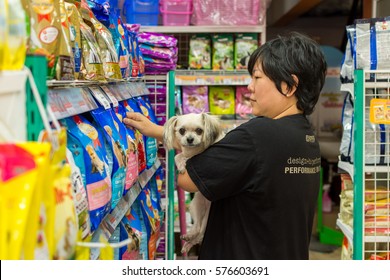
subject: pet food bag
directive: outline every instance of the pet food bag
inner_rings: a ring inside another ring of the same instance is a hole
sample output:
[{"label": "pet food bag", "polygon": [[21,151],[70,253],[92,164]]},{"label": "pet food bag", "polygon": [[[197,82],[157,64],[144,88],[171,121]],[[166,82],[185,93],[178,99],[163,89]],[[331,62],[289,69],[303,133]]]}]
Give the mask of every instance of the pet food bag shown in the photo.
[{"label": "pet food bag", "polygon": [[213,49],[212,47],[213,52],[212,59],[212,70],[234,70],[234,55],[233,34],[215,34],[212,39]]},{"label": "pet food bag", "polygon": [[235,113],[235,96],[234,87],[230,86],[209,86],[209,101],[210,113],[217,115],[224,115],[229,116],[227,115],[233,116]]},{"label": "pet food bag", "polygon": [[111,202],[111,207],[115,208],[117,204],[122,197],[124,192],[126,170],[127,166],[127,150],[128,148],[126,138],[122,137],[119,132],[119,120],[115,117],[116,120],[113,119],[115,114],[112,109],[104,109],[103,107],[99,107],[91,112],[92,115],[97,124],[101,127],[101,130],[106,138],[112,152],[113,166],[111,175],[112,197]]},{"label": "pet food bag", "polygon": [[211,69],[211,39],[209,34],[195,34],[190,38],[189,61],[189,67],[192,69]]},{"label": "pet food bag", "polygon": [[208,90],[208,86],[184,86],[182,87],[183,103],[183,114],[209,112]]},{"label": "pet food bag", "polygon": [[80,169],[83,178],[83,182],[86,187],[88,201],[88,205],[91,223],[91,232],[95,231],[105,216],[111,209],[111,200],[112,196],[111,181],[107,156],[104,145],[104,136],[100,134],[96,128],[82,115],[65,118],[63,121],[67,127],[68,133],[68,141],[67,148],[72,152],[76,164]]},{"label": "pet food bag", "polygon": [[236,36],[234,46],[234,58],[235,66],[236,70],[247,69],[250,56],[258,47],[258,35],[255,33],[238,33],[240,34],[236,34]]},{"label": "pet food bag", "polygon": [[73,60],[75,80],[76,79],[78,79],[81,66],[82,56],[81,38],[80,23],[80,17],[81,17],[76,6],[75,5],[71,3],[65,2],[65,6],[69,20],[70,26],[69,25],[70,33],[70,41],[72,49],[74,62]]},{"label": "pet food bag", "polygon": [[120,248],[119,253],[119,259],[124,260],[132,260],[143,259],[144,253],[141,249],[141,242],[142,238],[146,238],[147,237],[142,235],[142,229],[141,220],[137,213],[138,212],[134,209],[136,205],[132,205],[132,206],[128,211],[123,218],[120,223],[120,240],[122,241],[129,240],[129,244],[125,246]]},{"label": "pet food bag", "polygon": [[246,86],[237,86],[236,88],[236,92],[235,109],[236,119],[249,119],[253,117],[251,104],[250,101],[250,97],[251,93],[250,92]]}]

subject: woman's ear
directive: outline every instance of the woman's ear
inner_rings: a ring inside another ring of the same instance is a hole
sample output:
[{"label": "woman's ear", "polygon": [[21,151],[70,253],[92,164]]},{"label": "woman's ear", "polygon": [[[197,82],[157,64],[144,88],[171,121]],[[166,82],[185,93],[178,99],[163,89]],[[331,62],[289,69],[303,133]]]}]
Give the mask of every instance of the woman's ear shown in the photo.
[{"label": "woman's ear", "polygon": [[283,95],[285,95],[287,97],[291,97],[295,92],[298,86],[299,82],[299,81],[298,77],[294,74],[291,75],[294,81],[294,85],[290,88],[288,88],[287,83],[283,82],[282,82],[281,86]]}]

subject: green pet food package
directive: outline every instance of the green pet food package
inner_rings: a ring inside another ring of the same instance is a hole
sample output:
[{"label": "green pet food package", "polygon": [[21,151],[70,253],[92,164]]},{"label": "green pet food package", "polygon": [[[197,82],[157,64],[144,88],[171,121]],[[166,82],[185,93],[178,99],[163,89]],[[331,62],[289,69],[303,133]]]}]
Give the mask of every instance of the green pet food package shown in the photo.
[{"label": "green pet food package", "polygon": [[190,38],[189,61],[189,67],[192,69],[211,69],[211,37],[207,34],[195,34]]},{"label": "green pet food package", "polygon": [[234,58],[235,66],[236,70],[247,69],[250,56],[258,47],[258,35],[255,33],[240,33],[236,35],[236,37],[234,47]]},{"label": "green pet food package", "polygon": [[209,86],[209,105],[211,114],[220,115],[235,115],[235,92],[234,87],[230,86]]},{"label": "green pet food package", "polygon": [[233,51],[234,47],[233,40],[233,34],[215,34],[212,39],[213,45],[212,68],[214,70],[234,70],[234,62]]}]

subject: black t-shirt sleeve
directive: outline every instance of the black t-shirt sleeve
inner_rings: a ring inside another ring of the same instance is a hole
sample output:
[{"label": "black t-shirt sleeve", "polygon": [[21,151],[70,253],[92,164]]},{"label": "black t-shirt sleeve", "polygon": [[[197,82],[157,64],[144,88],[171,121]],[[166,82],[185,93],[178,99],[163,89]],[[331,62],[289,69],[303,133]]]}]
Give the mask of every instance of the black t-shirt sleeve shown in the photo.
[{"label": "black t-shirt sleeve", "polygon": [[186,166],[188,174],[199,190],[208,200],[213,201],[231,196],[246,190],[243,186],[251,186],[247,183],[253,178],[248,178],[247,173],[252,174],[250,169],[254,167],[255,154],[253,142],[249,133],[244,129],[238,127],[230,132],[220,141],[211,146],[201,154],[195,156],[187,161]]}]

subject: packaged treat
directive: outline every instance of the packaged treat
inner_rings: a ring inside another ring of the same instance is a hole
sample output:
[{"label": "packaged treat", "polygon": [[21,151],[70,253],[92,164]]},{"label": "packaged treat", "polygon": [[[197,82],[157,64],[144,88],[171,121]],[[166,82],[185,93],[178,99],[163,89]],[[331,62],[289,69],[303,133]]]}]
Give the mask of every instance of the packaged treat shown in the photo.
[{"label": "packaged treat", "polygon": [[56,53],[57,58],[56,71],[56,80],[75,80],[74,69],[74,61],[72,48],[71,43],[71,38],[70,23],[64,1],[63,0],[59,0],[58,4],[59,8],[61,24],[60,35],[61,38],[59,47]]},{"label": "packaged treat", "polygon": [[70,33],[70,41],[72,49],[73,55],[74,73],[75,79],[79,79],[79,75],[82,61],[82,48],[81,44],[80,23],[80,17],[81,17],[76,6],[75,5],[71,3],[65,2],[65,8],[66,8],[70,26],[69,25]]},{"label": "packaged treat", "polygon": [[80,73],[83,79],[87,80],[104,81],[105,77],[103,68],[103,64],[100,55],[100,49],[91,29],[88,25],[81,20],[80,25],[81,37],[83,53],[82,56],[82,62],[83,62],[81,66]]},{"label": "packaged treat", "polygon": [[210,113],[217,115],[235,115],[235,104],[234,87],[230,86],[209,86],[209,101]]},{"label": "packaged treat", "polygon": [[57,63],[56,52],[60,46],[61,34],[61,24],[59,7],[58,3],[51,0],[36,0],[27,2],[27,9],[30,20],[30,35],[28,39],[28,45],[27,54],[36,55],[45,55],[48,62],[48,79],[52,79],[56,77],[56,61]]},{"label": "packaged treat", "polygon": [[176,47],[177,45],[177,40],[175,37],[163,34],[150,32],[143,32],[138,34],[138,39],[139,43],[144,44],[146,44],[159,47]]},{"label": "packaged treat", "polygon": [[235,68],[238,70],[243,69],[247,69],[248,64],[250,56],[258,47],[258,35],[255,33],[238,33],[240,34],[236,34],[236,36],[234,46],[234,56]]},{"label": "packaged treat", "polygon": [[150,45],[144,44],[140,44],[139,46],[140,50],[144,56],[147,56],[153,58],[161,59],[165,59],[176,58],[177,56],[178,51],[177,47],[172,47],[168,48],[164,47],[158,47]]},{"label": "packaged treat", "polygon": [[208,87],[206,86],[183,86],[182,88],[183,102],[183,113],[185,114],[192,113],[196,113],[209,112],[208,91]]},{"label": "packaged treat", "polygon": [[125,246],[120,248],[120,253],[119,259],[124,260],[136,260],[141,258],[145,253],[141,251],[141,247],[140,244],[142,239],[146,239],[147,237],[142,235],[142,229],[141,220],[137,213],[136,209],[134,204],[128,211],[123,218],[120,223],[120,240],[123,241],[128,240],[131,242]]},{"label": "packaged treat", "polygon": [[236,105],[235,110],[236,118],[239,119],[249,119],[253,116],[252,111],[252,107],[250,101],[250,97],[251,93],[250,92],[246,86],[237,86],[236,89],[236,102],[235,100]]},{"label": "packaged treat", "polygon": [[191,37],[189,44],[190,44],[189,57],[189,67],[192,69],[211,69],[211,40],[210,35],[206,34],[196,34]]},{"label": "packaged treat", "polygon": [[234,47],[233,42],[233,34],[215,34],[212,39],[213,46],[212,67],[213,70],[234,70],[234,62],[233,51]]}]

